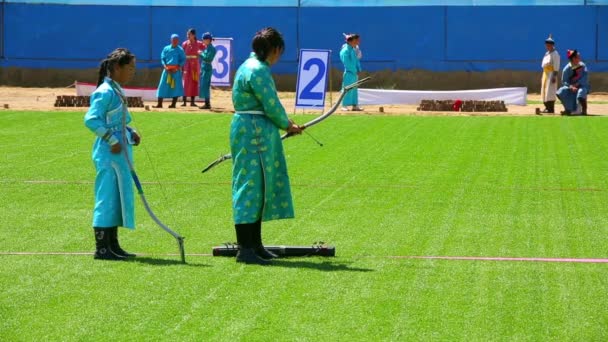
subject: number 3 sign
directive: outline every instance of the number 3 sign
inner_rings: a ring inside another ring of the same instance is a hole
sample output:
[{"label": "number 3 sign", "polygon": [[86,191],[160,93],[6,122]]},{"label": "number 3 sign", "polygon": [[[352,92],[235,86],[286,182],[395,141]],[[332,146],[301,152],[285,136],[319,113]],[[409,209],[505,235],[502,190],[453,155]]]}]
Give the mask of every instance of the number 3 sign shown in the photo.
[{"label": "number 3 sign", "polygon": [[326,91],[330,50],[301,49],[300,54],[296,93],[296,108],[309,108],[323,109]]},{"label": "number 3 sign", "polygon": [[217,50],[216,55],[212,63],[213,70],[211,82],[212,86],[230,86],[230,80],[232,60],[232,46],[233,38],[215,38],[213,44]]}]

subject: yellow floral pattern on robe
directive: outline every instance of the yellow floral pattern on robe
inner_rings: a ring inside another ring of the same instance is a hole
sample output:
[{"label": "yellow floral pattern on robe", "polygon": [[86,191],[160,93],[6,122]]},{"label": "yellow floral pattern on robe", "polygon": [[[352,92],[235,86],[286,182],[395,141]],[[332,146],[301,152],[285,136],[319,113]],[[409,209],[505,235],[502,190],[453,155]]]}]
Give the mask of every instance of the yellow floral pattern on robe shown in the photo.
[{"label": "yellow floral pattern on robe", "polygon": [[232,193],[233,199],[233,216],[236,224],[251,223],[261,219],[265,221],[294,217],[294,212],[289,179],[279,129],[287,129],[289,123],[285,110],[278,97],[268,63],[259,61],[254,53],[238,68],[235,78],[232,95],[235,112],[231,125],[230,140],[233,165]]}]

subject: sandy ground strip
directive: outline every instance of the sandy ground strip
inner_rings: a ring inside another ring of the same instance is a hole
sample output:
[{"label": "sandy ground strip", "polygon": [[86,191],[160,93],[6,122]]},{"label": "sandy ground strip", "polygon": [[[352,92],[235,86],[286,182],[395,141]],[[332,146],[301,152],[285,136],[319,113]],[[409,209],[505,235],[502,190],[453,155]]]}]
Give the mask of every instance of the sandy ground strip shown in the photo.
[{"label": "sandy ground strip", "polygon": [[[56,96],[61,95],[76,95],[74,87],[58,88],[28,88],[0,86],[0,110],[14,110],[55,111],[71,111],[84,112],[87,108],[79,107],[54,107]],[[520,116],[534,115],[536,107],[542,108],[542,104],[533,104],[526,106],[508,106],[508,113],[489,113],[441,112],[421,112],[416,110],[417,105],[410,105],[366,106],[363,112],[346,112],[339,109],[335,115],[346,115],[350,114],[365,115],[441,115],[464,116],[470,115],[483,116],[503,116],[507,115]],[[151,112],[212,113],[233,113],[233,108],[231,98],[231,91],[227,89],[212,89],[212,110],[202,110],[196,107],[186,106],[182,108],[180,100],[176,109],[166,108],[171,100],[165,99],[165,108],[161,109],[151,108],[156,102],[145,102]],[[589,113],[596,115],[608,115],[608,93],[594,93],[589,96]],[[284,106],[289,114],[294,113],[295,94],[291,92],[281,92],[279,95]],[[339,93],[335,92],[326,96],[327,109],[338,98]],[[535,101],[540,101],[540,94],[528,94],[528,100]],[[555,111],[560,111],[564,108],[557,102]],[[134,112],[147,110],[143,108],[132,108]],[[301,109],[296,113],[304,113]],[[383,107],[383,112],[380,112],[380,107]],[[320,113],[312,111],[309,113]]]}]

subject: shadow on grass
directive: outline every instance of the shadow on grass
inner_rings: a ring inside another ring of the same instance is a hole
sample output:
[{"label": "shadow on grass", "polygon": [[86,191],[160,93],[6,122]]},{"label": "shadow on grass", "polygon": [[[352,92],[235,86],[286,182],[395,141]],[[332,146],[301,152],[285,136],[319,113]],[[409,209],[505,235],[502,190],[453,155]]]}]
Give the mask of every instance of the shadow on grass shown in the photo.
[{"label": "shadow on grass", "polygon": [[349,264],[341,262],[336,262],[324,261],[319,263],[315,262],[299,260],[295,261],[287,259],[278,260],[274,259],[270,267],[301,268],[315,269],[319,271],[332,272],[338,271],[361,272],[372,272],[376,270],[366,268],[350,267]]},{"label": "shadow on grass", "polygon": [[140,263],[158,266],[164,266],[181,265],[189,267],[211,267],[210,265],[204,264],[194,264],[190,263],[182,264],[181,260],[173,259],[163,259],[147,257],[136,257],[131,259],[127,260],[127,262],[136,263]]}]

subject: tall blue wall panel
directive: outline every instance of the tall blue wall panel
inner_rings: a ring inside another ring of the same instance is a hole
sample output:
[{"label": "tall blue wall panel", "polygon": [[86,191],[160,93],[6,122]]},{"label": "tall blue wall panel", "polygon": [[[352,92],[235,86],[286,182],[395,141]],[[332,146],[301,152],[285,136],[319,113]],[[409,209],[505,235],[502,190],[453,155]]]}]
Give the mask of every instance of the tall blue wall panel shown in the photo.
[{"label": "tall blue wall panel", "polygon": [[301,8],[300,23],[300,48],[332,49],[332,61],[339,62],[339,50],[344,42],[342,33],[356,32],[361,35],[361,45],[366,61],[384,62],[388,64],[397,64],[407,60],[431,60],[438,61],[444,58],[444,43],[445,39],[444,22],[444,7],[396,7],[388,8],[384,7],[356,8],[351,7],[339,8]]},{"label": "tall blue wall panel", "polygon": [[149,29],[148,18],[149,7],[81,6],[57,5],[34,5],[6,3],[5,28],[6,32],[5,53],[6,58],[61,59],[75,60],[84,59],[100,59],[116,47],[128,47],[138,56],[149,58],[147,33]]},{"label": "tall blue wall panel", "polygon": [[608,7],[598,7],[597,23],[598,25],[598,35],[597,40],[598,46],[597,59],[604,61],[608,61]]},{"label": "tall blue wall panel", "polygon": [[[552,8],[540,7],[448,7],[447,24],[447,60],[454,61],[463,61],[467,60],[480,61],[514,61],[537,60],[544,52],[544,41],[551,32],[556,41],[558,50],[565,53],[566,49],[575,48],[580,50],[590,57],[595,54],[596,12],[595,7],[561,7],[557,6]],[[566,24],[573,20],[577,25]]]},{"label": "tall blue wall panel", "polygon": [[1,3],[0,1],[0,58],[4,57],[4,6],[5,4],[3,0]]}]

